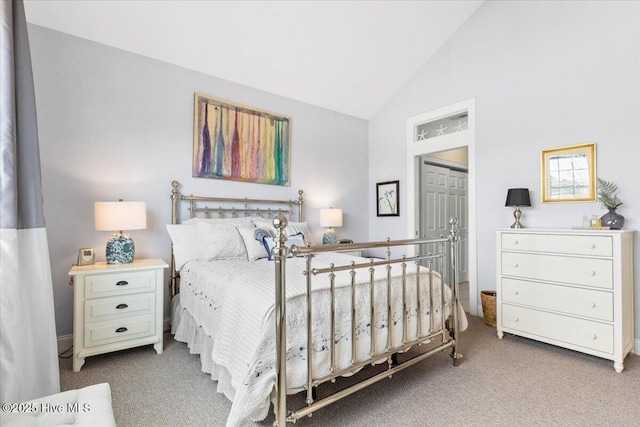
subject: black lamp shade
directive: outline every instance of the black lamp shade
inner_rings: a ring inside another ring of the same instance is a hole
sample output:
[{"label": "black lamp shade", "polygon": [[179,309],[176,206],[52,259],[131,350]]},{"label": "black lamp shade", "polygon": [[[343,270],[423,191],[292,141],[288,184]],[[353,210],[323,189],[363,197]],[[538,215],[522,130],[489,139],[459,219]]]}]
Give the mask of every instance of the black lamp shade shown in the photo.
[{"label": "black lamp shade", "polygon": [[528,188],[515,188],[513,189],[509,189],[508,192],[505,206],[531,206],[529,192]]}]

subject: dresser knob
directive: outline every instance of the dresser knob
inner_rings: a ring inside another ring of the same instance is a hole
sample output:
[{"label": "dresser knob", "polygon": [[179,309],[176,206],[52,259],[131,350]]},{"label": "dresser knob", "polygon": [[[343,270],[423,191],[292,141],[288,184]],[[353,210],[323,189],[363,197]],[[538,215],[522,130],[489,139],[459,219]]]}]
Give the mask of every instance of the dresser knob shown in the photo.
[{"label": "dresser knob", "polygon": [[592,302],[588,305],[592,308],[595,308],[596,307],[596,303],[595,302]]},{"label": "dresser knob", "polygon": [[513,263],[513,267],[516,268],[518,268],[519,264],[518,266],[518,263]]},{"label": "dresser knob", "polygon": [[517,245],[519,243],[518,240],[514,240],[513,243],[513,245]]},{"label": "dresser knob", "polygon": [[595,271],[591,271],[587,274],[590,276],[595,276],[596,274],[596,272]]},{"label": "dresser knob", "polygon": [[520,319],[516,316],[514,316],[513,320],[515,321],[513,322],[518,322],[519,320]]},{"label": "dresser knob", "polygon": [[518,290],[514,290],[512,291],[513,295],[518,295],[519,293],[519,291]]},{"label": "dresser knob", "polygon": [[597,338],[598,337],[594,334],[592,334],[591,337],[592,340],[596,340]]},{"label": "dresser knob", "polygon": [[589,245],[590,250],[591,249],[593,249],[597,246],[596,245],[592,243],[592,244]]}]

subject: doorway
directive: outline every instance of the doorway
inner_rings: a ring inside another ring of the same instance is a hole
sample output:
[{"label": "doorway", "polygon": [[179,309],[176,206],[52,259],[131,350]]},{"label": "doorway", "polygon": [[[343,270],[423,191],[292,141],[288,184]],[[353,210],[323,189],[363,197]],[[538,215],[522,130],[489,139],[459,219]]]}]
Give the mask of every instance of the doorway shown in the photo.
[{"label": "doorway", "polygon": [[[448,176],[448,189],[445,197],[444,189],[438,197],[457,198],[459,188],[451,189],[451,185],[466,187],[466,197],[454,202],[455,208],[449,207],[444,203],[433,207],[441,210],[432,218],[444,220],[447,225],[448,217],[455,216],[458,220],[460,228],[464,227],[465,243],[461,245],[460,263],[466,277],[465,285],[468,285],[468,312],[475,316],[480,312],[477,279],[477,256],[476,201],[475,116],[475,99],[470,99],[407,119],[407,226],[409,238],[421,237],[423,230],[427,233],[430,225],[423,222],[429,221],[428,206],[422,206],[422,176],[426,174],[424,162],[429,157],[444,157],[441,155],[462,148],[467,151],[466,177],[462,177],[456,172],[464,172],[464,167],[448,164],[446,159],[433,166],[455,171],[453,178],[450,172],[440,177]],[[434,232],[447,236],[449,229]],[[461,296],[465,294],[465,287],[461,287]],[[442,210],[450,209],[448,213]],[[465,204],[466,210],[461,209]]]}]

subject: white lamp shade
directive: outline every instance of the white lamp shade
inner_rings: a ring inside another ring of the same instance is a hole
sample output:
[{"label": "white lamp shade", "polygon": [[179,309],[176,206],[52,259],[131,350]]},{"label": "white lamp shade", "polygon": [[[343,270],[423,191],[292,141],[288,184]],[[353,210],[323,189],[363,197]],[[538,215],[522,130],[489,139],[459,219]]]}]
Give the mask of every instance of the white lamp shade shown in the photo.
[{"label": "white lamp shade", "polygon": [[147,224],[146,217],[146,202],[126,202],[120,201],[118,202],[95,202],[94,206],[95,222],[95,229],[103,231],[135,230],[140,229],[146,229]]},{"label": "white lamp shade", "polygon": [[341,227],[343,224],[343,216],[342,209],[332,208],[326,209],[320,209],[320,223],[321,227]]}]

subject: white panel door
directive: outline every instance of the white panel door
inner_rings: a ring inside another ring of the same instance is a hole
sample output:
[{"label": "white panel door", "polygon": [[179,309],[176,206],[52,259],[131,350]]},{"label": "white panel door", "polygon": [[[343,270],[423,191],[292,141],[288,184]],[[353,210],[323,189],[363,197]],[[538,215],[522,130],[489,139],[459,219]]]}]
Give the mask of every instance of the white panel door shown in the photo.
[{"label": "white panel door", "polygon": [[468,238],[469,234],[468,225],[468,173],[463,171],[449,170],[449,185],[449,217],[456,217],[458,220],[458,224],[460,240],[459,245],[459,264],[460,282],[464,282],[468,281]]},{"label": "white panel door", "polygon": [[[448,221],[450,217],[457,217],[460,234],[459,261],[460,282],[468,282],[468,204],[467,187],[468,181],[467,172],[458,171],[443,167],[421,162],[420,221],[420,238],[435,239],[448,236],[449,230]],[[424,255],[439,252],[439,248],[433,245],[422,245],[419,252]]]}]

